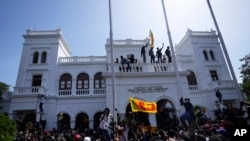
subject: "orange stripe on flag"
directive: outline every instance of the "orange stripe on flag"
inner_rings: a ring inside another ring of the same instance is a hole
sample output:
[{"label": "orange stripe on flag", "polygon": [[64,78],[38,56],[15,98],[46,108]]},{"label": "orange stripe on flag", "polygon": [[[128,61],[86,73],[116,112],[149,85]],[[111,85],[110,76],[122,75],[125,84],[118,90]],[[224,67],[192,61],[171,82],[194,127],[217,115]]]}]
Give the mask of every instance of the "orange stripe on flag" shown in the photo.
[{"label": "orange stripe on flag", "polygon": [[134,98],[130,98],[130,103],[132,111],[133,112],[140,112],[153,113],[157,113],[157,107],[156,102],[147,102],[139,100]]}]

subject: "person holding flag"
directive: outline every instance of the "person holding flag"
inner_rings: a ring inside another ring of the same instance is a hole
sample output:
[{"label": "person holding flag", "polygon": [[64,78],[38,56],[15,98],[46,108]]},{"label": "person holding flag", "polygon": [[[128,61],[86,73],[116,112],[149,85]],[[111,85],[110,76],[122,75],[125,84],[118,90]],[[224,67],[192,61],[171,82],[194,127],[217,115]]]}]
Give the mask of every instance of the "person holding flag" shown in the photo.
[{"label": "person holding flag", "polygon": [[145,48],[147,47],[149,43],[145,44],[147,45],[142,46],[141,51],[141,57],[143,58],[143,62],[146,63],[146,52]]}]

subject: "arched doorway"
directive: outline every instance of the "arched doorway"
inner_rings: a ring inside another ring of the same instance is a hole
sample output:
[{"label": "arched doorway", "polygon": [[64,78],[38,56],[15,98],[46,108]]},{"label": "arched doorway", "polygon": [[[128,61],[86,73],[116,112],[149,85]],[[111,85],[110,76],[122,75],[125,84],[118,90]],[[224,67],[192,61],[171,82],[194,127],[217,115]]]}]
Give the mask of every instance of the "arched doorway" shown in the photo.
[{"label": "arched doorway", "polygon": [[178,127],[179,124],[179,120],[176,114],[176,110],[172,102],[166,99],[162,99],[157,102],[157,111],[158,111],[156,115],[156,119],[157,125],[158,128],[164,130],[174,129],[174,128]]},{"label": "arched doorway", "polygon": [[85,113],[79,113],[76,117],[75,129],[77,129],[81,131],[84,131],[84,129],[89,128],[89,118],[87,114]]},{"label": "arched doorway", "polygon": [[144,124],[146,126],[150,126],[149,117],[148,113],[140,112],[132,112],[131,106],[129,103],[126,108],[126,112],[125,116],[129,123],[132,124],[136,124],[136,125],[140,124]]},{"label": "arched doorway", "polygon": [[94,123],[93,128],[96,129],[99,127],[100,119],[101,116],[103,112],[97,112],[94,116]]},{"label": "arched doorway", "polygon": [[63,113],[61,112],[57,114],[57,119],[58,117],[57,121],[58,119],[58,129],[59,131],[68,130],[71,128],[70,125],[70,117],[67,113]]},{"label": "arched doorway", "polygon": [[35,128],[36,122],[36,114],[34,113],[28,113],[23,119],[23,125],[25,125],[21,127],[22,132],[23,131],[28,130],[32,133],[33,133]]}]

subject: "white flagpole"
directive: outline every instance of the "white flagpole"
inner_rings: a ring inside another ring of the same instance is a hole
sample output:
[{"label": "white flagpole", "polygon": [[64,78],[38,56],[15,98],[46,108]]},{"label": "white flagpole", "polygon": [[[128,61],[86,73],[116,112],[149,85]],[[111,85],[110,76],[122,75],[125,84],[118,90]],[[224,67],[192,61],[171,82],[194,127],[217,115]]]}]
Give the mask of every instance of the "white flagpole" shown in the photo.
[{"label": "white flagpole", "polygon": [[180,84],[179,79],[180,81],[179,74],[177,64],[176,58],[173,45],[172,40],[171,34],[168,23],[166,12],[165,8],[164,1],[162,0],[163,14],[164,12],[166,26],[168,35],[169,41],[170,46],[173,59],[173,61],[172,61],[174,66],[176,77],[177,88],[178,98],[180,99],[182,97]]},{"label": "white flagpole", "polygon": [[242,101],[244,99],[243,94],[242,96],[241,91],[238,84],[235,74],[233,70],[233,68],[228,54],[223,38],[218,25],[212,9],[211,5],[209,0],[207,0],[207,1],[209,8],[210,11],[215,25],[216,29],[218,33],[218,34],[221,44],[224,54],[225,55],[227,64],[231,73],[232,79],[233,77],[234,84],[236,88],[236,89],[238,92],[239,97]]},{"label": "white flagpole", "polygon": [[113,102],[113,111],[114,121],[117,123],[116,105],[116,96],[115,81],[114,65],[114,61],[113,57],[114,59],[113,55],[114,57],[113,52],[113,40],[112,25],[112,17],[111,4],[111,0],[109,0],[109,16],[110,32],[110,40],[111,56],[111,63],[112,79],[112,86]]}]

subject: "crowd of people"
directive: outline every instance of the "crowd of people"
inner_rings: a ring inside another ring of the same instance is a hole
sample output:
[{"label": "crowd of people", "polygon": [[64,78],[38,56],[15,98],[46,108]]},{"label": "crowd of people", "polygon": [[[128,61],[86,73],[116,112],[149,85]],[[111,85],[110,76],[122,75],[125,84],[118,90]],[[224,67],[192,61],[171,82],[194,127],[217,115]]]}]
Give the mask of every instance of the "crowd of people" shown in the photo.
[{"label": "crowd of people", "polygon": [[[117,123],[113,121],[113,117],[110,112],[109,108],[105,108],[102,115],[100,117],[100,122],[99,127],[93,129],[87,128],[79,129],[71,129],[60,131],[56,129],[46,130],[39,132],[39,129],[31,131],[28,130],[19,132],[15,140],[16,141],[113,141],[152,141],[156,140],[171,141],[235,141],[234,135],[236,129],[249,129],[249,116],[244,116],[249,114],[250,109],[245,107],[248,105],[244,102],[241,102],[239,108],[227,106],[227,108],[215,110],[216,119],[212,120],[206,116],[205,111],[201,108],[197,110],[197,108],[193,106],[189,99],[185,99],[181,98],[180,100],[181,104],[185,107],[186,111],[179,117],[180,121],[178,125],[174,126],[170,126],[170,123],[166,124],[161,124],[165,126],[152,127],[145,125],[142,123],[137,122],[133,119],[128,119],[118,120]],[[188,116],[183,118],[182,116],[188,114],[185,112],[190,112]]]}]

